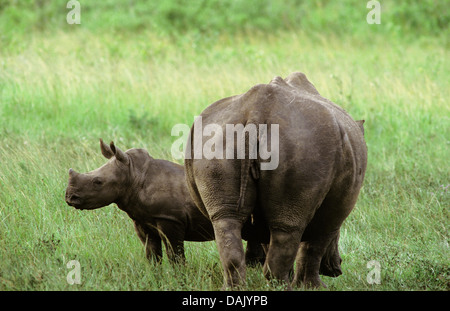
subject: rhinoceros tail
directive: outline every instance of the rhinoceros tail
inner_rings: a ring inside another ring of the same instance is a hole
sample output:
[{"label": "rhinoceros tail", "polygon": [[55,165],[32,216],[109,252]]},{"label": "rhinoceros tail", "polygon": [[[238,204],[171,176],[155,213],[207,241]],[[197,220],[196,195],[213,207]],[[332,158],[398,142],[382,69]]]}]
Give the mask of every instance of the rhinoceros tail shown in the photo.
[{"label": "rhinoceros tail", "polygon": [[245,196],[248,183],[248,182],[250,175],[255,179],[259,179],[260,174],[260,170],[258,166],[258,161],[254,159],[243,159],[241,165],[241,174],[240,191],[240,195],[237,204],[237,209],[239,210],[244,206],[245,200]]},{"label": "rhinoceros tail", "polygon": [[240,193],[239,198],[237,202],[237,210],[239,211],[244,205],[246,188],[247,188],[250,166],[250,159],[245,159],[241,161],[241,172],[240,189]]},{"label": "rhinoceros tail", "polygon": [[[245,158],[241,160],[241,164],[240,193],[237,205],[238,212],[244,205],[246,192],[250,175],[256,180],[260,178],[260,164],[258,160],[257,155],[258,140],[246,139],[244,131],[241,139],[245,140],[245,148],[246,154]],[[256,136],[259,137],[259,135]]]}]

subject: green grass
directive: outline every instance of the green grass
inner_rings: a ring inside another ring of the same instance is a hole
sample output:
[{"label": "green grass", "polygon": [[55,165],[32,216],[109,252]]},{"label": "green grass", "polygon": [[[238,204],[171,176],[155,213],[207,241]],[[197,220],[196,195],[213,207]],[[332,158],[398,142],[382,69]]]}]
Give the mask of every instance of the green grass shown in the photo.
[{"label": "green grass", "polygon": [[[78,211],[64,204],[64,194],[70,166],[78,171],[92,170],[105,163],[98,147],[98,138],[114,140],[120,148],[144,147],[155,157],[171,160],[170,148],[176,137],[170,137],[171,129],[177,123],[191,124],[195,115],[220,98],[244,92],[257,83],[267,83],[276,75],[285,76],[294,71],[303,71],[322,95],[342,106],[356,119],[364,119],[369,160],[365,183],[356,207],[342,227],[340,249],[343,260],[343,275],[337,278],[322,277],[329,290],[450,290],[449,224],[449,83],[448,16],[442,15],[436,7],[396,5],[389,1],[381,25],[370,27],[354,22],[333,33],[333,28],[344,23],[338,16],[351,12],[349,0],[340,10],[326,2],[308,8],[308,15],[297,29],[292,21],[299,12],[289,12],[290,17],[272,31],[273,19],[265,21],[269,26],[245,17],[256,13],[238,1],[235,10],[243,12],[241,17],[230,14],[233,27],[220,32],[222,22],[218,17],[205,29],[189,22],[197,17],[200,24],[206,20],[179,9],[187,21],[184,26],[166,25],[170,18],[153,21],[152,28],[146,29],[144,10],[152,11],[150,6],[137,9],[136,29],[126,17],[118,17],[111,32],[99,21],[114,10],[86,9],[80,27],[61,24],[58,18],[59,11],[49,4],[15,18],[16,3],[0,1],[1,26],[0,66],[0,290],[219,290],[222,285],[222,272],[215,243],[186,243],[187,265],[173,267],[165,260],[161,266],[150,265],[145,259],[143,247],[134,232],[132,221],[114,205],[93,211]],[[276,285],[268,284],[259,268],[248,269],[246,290],[278,290]],[[73,258],[80,261],[82,285],[68,285],[66,263]],[[376,260],[381,264],[381,285],[367,284],[367,261]],[[409,11],[420,15],[422,11],[439,15],[426,20],[419,16],[409,19],[404,17]],[[421,21],[424,26],[414,37],[415,24]],[[52,16],[47,23],[39,22],[46,13]],[[97,25],[89,22],[89,16],[97,16]],[[288,8],[273,8],[278,12],[288,12]]]}]

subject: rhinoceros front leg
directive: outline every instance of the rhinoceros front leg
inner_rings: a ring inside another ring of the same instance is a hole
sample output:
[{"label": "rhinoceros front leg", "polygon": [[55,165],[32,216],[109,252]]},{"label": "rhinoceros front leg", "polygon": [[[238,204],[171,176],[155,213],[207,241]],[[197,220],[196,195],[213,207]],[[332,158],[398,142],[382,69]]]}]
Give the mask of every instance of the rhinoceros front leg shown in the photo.
[{"label": "rhinoceros front leg", "polygon": [[150,262],[154,262],[161,263],[162,259],[162,251],[161,238],[156,230],[152,230],[143,225],[142,225],[135,221],[134,223],[136,232],[139,238],[145,247],[146,257]]},{"label": "rhinoceros front leg", "polygon": [[224,273],[224,281],[226,287],[235,287],[245,283],[245,261],[244,250],[241,237],[242,222],[234,219],[227,218],[225,219],[220,219],[213,221],[213,224],[216,241]]},{"label": "rhinoceros front leg", "polygon": [[168,258],[171,263],[177,263],[184,264],[186,259],[185,260],[184,245],[185,231],[186,231],[185,227],[179,224],[172,221],[163,220],[159,220],[157,224],[157,228],[160,236],[165,245]]}]

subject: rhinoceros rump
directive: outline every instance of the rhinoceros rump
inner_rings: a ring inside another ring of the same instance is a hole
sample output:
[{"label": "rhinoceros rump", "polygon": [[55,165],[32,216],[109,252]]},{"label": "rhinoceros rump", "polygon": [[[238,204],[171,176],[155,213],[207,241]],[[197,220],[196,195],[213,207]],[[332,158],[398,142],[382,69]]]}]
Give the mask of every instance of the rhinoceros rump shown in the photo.
[{"label": "rhinoceros rump", "polygon": [[[318,273],[334,276],[341,274],[338,244],[340,227],[355,205],[365,174],[367,159],[367,152],[362,129],[362,122],[357,123],[340,107],[322,97],[302,73],[293,73],[285,79],[276,76],[269,84],[256,85],[246,93],[216,101],[201,113],[203,127],[218,123],[224,133],[229,124],[267,124],[268,129],[275,125],[279,126],[278,166],[272,170],[261,170],[261,164],[269,161],[259,156],[255,159],[248,156],[243,159],[185,158],[185,169],[190,193],[197,207],[211,219],[224,272],[225,286],[235,286],[245,282],[245,259],[241,237],[243,225],[250,219],[253,226],[246,233],[254,239],[263,241],[268,234],[261,234],[265,225],[271,237],[264,266],[265,277],[274,277],[289,283],[289,273],[296,259],[297,263],[293,284],[319,287],[322,283]],[[188,154],[193,154],[195,144],[199,144],[194,134],[196,126],[192,126]],[[269,129],[265,138],[270,142],[272,138]],[[255,147],[246,142],[247,152]],[[203,138],[199,145],[206,144]],[[261,143],[259,134],[257,144]]]}]

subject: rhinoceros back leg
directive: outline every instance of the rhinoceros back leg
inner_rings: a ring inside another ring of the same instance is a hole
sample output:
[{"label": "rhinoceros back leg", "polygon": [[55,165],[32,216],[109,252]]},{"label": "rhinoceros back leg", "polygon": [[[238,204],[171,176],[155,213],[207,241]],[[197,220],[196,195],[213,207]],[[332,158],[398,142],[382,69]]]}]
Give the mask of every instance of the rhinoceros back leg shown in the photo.
[{"label": "rhinoceros back leg", "polygon": [[320,279],[319,274],[335,277],[342,274],[341,267],[341,260],[338,249],[338,243],[340,232],[340,227],[355,205],[359,187],[353,190],[346,192],[330,191],[324,200],[305,230],[299,249],[296,260],[297,264],[297,270],[294,279],[294,284],[313,287],[326,286]]},{"label": "rhinoceros back leg", "polygon": [[319,274],[321,267],[327,268],[327,274],[337,274],[334,276],[340,275],[340,262],[334,271],[330,266],[326,266],[323,259],[328,250],[330,251],[331,259],[335,259],[334,247],[337,246],[336,236],[338,236],[339,232],[335,232],[327,234],[319,235],[311,239],[301,241],[296,260],[297,262],[297,269],[295,274],[293,283],[297,285],[303,285],[309,287],[327,287],[321,280]]},{"label": "rhinoceros back leg", "polygon": [[246,272],[245,267],[245,262],[244,251],[241,236],[242,223],[235,219],[219,219],[213,222],[214,232],[215,232],[216,242],[220,257],[224,273],[224,278],[225,286],[230,288],[238,286],[245,282],[245,276]]},{"label": "rhinoceros back leg", "polygon": [[199,173],[195,176],[195,183],[204,206],[213,225],[216,243],[219,253],[224,273],[225,287],[235,287],[245,283],[245,255],[242,240],[242,228],[252,212],[256,195],[254,183],[251,179],[246,187],[244,204],[242,206],[238,204],[240,197],[240,175],[241,171],[239,162],[235,161],[211,159],[213,160],[193,162],[193,169]]},{"label": "rhinoceros back leg", "polygon": [[338,248],[339,234],[337,234],[335,238],[331,241],[326,250],[323,256],[321,261],[319,270],[319,274],[332,277],[336,277],[342,274],[341,266],[342,260],[340,256]]},{"label": "rhinoceros back leg", "polygon": [[[275,278],[284,281],[290,285],[290,275],[302,237],[304,231],[309,221],[312,217],[316,203],[322,195],[320,191],[316,191],[309,189],[304,191],[298,191],[296,195],[286,196],[276,204],[268,200],[263,207],[267,212],[267,220],[270,230],[270,239],[269,248],[263,270],[266,278]],[[268,196],[274,197],[272,193],[267,193]],[[311,196],[305,196],[306,192]]]},{"label": "rhinoceros back leg", "polygon": [[271,238],[268,252],[263,269],[264,274],[267,279],[275,278],[289,284],[289,277],[295,258],[300,241],[302,232],[298,230],[288,232],[284,231],[273,231],[271,233]]},{"label": "rhinoceros back leg", "polygon": [[[264,267],[265,276],[269,278],[274,277],[282,280],[289,284],[290,274],[305,231],[312,218],[326,195],[327,187],[318,182],[314,182],[312,178],[306,183],[297,182],[305,178],[301,175],[298,177],[294,176],[280,180],[283,176],[273,174],[271,178],[267,178],[269,185],[262,185],[267,189],[271,189],[261,194],[261,201],[271,233],[268,255]],[[320,263],[323,253],[320,253],[317,265],[317,280],[320,284],[318,273]]]}]

